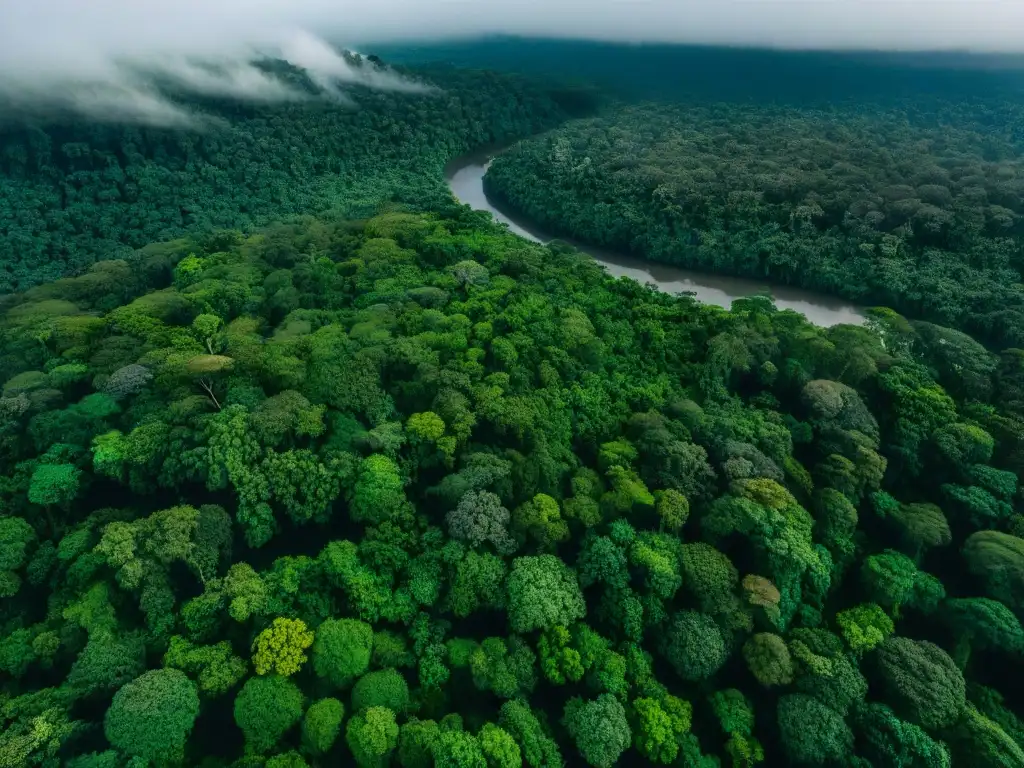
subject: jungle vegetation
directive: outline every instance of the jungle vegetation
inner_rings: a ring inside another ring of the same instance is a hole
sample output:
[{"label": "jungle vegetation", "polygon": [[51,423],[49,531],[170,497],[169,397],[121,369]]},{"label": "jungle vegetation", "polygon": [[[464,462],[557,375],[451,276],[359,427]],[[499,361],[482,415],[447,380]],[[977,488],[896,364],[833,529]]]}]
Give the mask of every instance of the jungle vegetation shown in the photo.
[{"label": "jungle vegetation", "polygon": [[739,300],[729,312],[610,277],[573,249],[526,242],[452,202],[437,214],[386,212],[365,220],[302,219],[249,234],[231,232],[159,243],[6,299],[0,327],[2,673],[0,764],[37,766],[381,766],[727,765],[1010,766],[1024,760],[1019,694],[1024,536],[1018,480],[1024,468],[1024,352],[1011,349],[997,357],[960,332],[879,310],[869,326],[820,329],[762,297]]},{"label": "jungle vegetation", "polygon": [[1024,178],[1020,155],[1021,110],[1010,101],[945,103],[923,100],[889,108],[861,104],[820,109],[727,104],[630,106],[607,115],[571,122],[556,131],[519,143],[496,159],[485,179],[489,192],[552,231],[587,243],[624,250],[659,261],[710,271],[756,277],[831,293],[867,305],[890,306],[907,315],[964,330],[999,348],[1024,345],[1024,290],[1021,286]]},{"label": "jungle vegetation", "polygon": [[448,198],[439,180],[445,162],[476,146],[503,143],[556,125],[568,116],[558,100],[572,100],[572,89],[552,93],[527,78],[468,70],[416,70],[416,80],[436,87],[432,92],[413,94],[356,89],[347,94],[348,103],[314,100],[260,106],[212,101],[200,105],[207,122],[203,130],[189,131],[75,121],[0,124],[0,294],[82,271],[96,260],[122,257],[151,242],[222,228],[246,228],[297,215],[330,211],[359,216],[370,215],[381,202],[396,201],[429,208]]},{"label": "jungle vegetation", "polygon": [[[234,138],[74,125],[96,143],[77,157],[54,125],[25,133],[54,150],[46,173],[6,166],[5,205],[32,191],[71,195],[60,204],[44,196],[19,238],[9,291],[0,303],[0,768],[207,768],[496,768],[637,765],[748,768],[761,764],[855,768],[1006,768],[1024,765],[1024,498],[1024,349],[986,345],[948,323],[876,308],[864,325],[819,328],[761,295],[736,301],[729,311],[610,276],[569,246],[531,244],[444,194],[440,168],[454,151],[551,125],[566,114],[561,101],[505,76],[474,73],[438,103],[478,105],[443,116],[421,95],[370,96],[360,111],[339,113],[309,105],[233,116]],[[884,219],[879,248],[897,238],[909,272],[923,246]],[[1016,217],[1008,230],[970,229],[970,248],[1015,242]],[[549,139],[578,165],[572,132],[604,128],[583,122]],[[117,195],[146,186],[118,168],[156,177],[146,205]],[[525,144],[495,169],[525,161],[540,143]],[[812,216],[794,227],[811,242],[820,237]],[[663,156],[667,176],[688,162],[682,154]],[[90,190],[89,204],[71,205],[74,189]],[[850,129],[851,146],[879,153]],[[897,144],[917,164],[926,150]],[[171,213],[187,199],[196,219]],[[322,162],[345,173],[308,174]],[[364,133],[334,130],[364,120]],[[1012,157],[983,160],[1013,169]]]}]

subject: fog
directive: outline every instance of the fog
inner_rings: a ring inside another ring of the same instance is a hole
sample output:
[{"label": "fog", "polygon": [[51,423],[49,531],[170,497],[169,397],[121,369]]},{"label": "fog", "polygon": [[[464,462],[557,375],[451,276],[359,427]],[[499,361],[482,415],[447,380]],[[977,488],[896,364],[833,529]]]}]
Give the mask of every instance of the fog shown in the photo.
[{"label": "fog", "polygon": [[669,42],[828,49],[1024,51],[1024,3],[1013,0],[519,0],[373,0],[364,3],[341,0],[0,0],[0,109],[9,112],[69,109],[98,118],[167,125],[194,124],[202,118],[164,99],[153,83],[159,80],[196,93],[263,101],[308,98],[251,64],[262,56],[280,57],[306,70],[323,97],[343,99],[345,86],[357,83],[376,88],[417,89],[417,85],[373,67],[352,68],[326,41],[354,48],[379,42],[499,33],[634,42]]}]

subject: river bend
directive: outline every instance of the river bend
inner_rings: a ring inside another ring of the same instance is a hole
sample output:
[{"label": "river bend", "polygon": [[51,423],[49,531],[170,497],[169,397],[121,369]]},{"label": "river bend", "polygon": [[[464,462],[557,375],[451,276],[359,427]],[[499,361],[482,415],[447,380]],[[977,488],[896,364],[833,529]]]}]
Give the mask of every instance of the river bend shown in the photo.
[{"label": "river bend", "polygon": [[[728,308],[734,299],[769,291],[778,308],[794,310],[804,315],[814,324],[825,327],[840,324],[861,324],[864,320],[863,312],[855,306],[837,298],[793,287],[766,284],[752,279],[708,274],[650,261],[581,244],[562,238],[593,258],[614,277],[630,277],[643,284],[653,283],[661,290],[672,293],[689,292],[702,302]],[[490,212],[495,219],[508,225],[510,230],[523,237],[539,243],[549,242],[555,238],[532,224],[498,209],[485,193],[483,179],[490,159],[488,154],[477,153],[461,157],[451,162],[446,170],[446,177],[451,192],[459,201],[476,209]]]}]

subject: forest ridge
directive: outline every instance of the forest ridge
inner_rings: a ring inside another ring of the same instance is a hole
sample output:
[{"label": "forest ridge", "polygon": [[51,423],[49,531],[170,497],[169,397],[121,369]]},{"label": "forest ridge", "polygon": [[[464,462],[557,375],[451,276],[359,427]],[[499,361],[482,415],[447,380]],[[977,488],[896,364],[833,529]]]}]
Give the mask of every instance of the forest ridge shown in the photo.
[{"label": "forest ridge", "polygon": [[[1024,351],[1016,347],[1020,208],[1014,138],[981,129],[1013,112],[1013,107],[905,114],[736,107],[632,106],[567,123],[592,93],[489,72],[435,68],[442,96],[361,93],[356,112],[305,104],[262,108],[213,104],[230,127],[204,135],[78,123],[6,130],[1,142],[4,290],[0,320],[0,766],[55,768],[315,768],[331,765],[473,768],[645,765],[750,768],[758,764],[866,768],[1024,767],[1021,685],[1024,647]],[[487,183],[509,203],[565,233],[672,262],[811,285],[877,305],[864,324],[819,328],[761,295],[737,300],[729,311],[611,277],[573,247],[530,243],[450,197],[442,181],[444,163],[469,149],[524,140],[495,162]]]}]

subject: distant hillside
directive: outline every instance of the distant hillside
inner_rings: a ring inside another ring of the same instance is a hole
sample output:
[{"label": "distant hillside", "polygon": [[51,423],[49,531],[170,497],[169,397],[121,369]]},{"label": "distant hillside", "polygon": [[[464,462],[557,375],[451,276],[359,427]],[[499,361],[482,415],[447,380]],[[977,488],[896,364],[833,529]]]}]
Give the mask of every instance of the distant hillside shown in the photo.
[{"label": "distant hillside", "polygon": [[579,110],[578,100],[562,108],[557,94],[517,76],[453,70],[417,71],[440,88],[429,95],[360,90],[351,94],[355,108],[320,100],[264,106],[204,101],[201,109],[224,120],[224,126],[201,132],[69,121],[58,124],[0,126],[0,294],[80,271],[98,259],[118,257],[149,242],[219,228],[243,229],[291,215],[334,210],[357,216],[372,215],[383,202],[406,202],[420,207],[449,199],[440,172],[448,158],[477,146],[515,139],[553,126]]},{"label": "distant hillside", "polygon": [[956,53],[915,54],[804,52],[673,45],[635,45],[597,42],[494,37],[432,44],[374,46],[375,51],[389,60],[406,64],[426,62],[536,74],[557,72],[561,77],[578,79],[612,89],[621,99],[669,99],[798,103],[844,100],[886,100],[928,96],[944,97],[1022,94],[1024,57],[971,55]]}]

